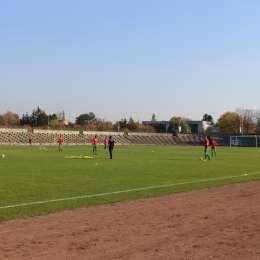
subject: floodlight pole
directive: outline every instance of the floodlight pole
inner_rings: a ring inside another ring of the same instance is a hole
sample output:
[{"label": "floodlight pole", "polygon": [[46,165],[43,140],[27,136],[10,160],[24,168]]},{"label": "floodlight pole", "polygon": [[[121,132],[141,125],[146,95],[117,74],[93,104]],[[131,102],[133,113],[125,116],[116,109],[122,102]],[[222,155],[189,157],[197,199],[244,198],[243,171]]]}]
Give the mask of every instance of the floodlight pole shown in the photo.
[{"label": "floodlight pole", "polygon": [[[119,125],[119,119],[118,121],[118,133],[120,128]],[[116,114],[116,117],[119,118],[120,116],[120,114]]]}]

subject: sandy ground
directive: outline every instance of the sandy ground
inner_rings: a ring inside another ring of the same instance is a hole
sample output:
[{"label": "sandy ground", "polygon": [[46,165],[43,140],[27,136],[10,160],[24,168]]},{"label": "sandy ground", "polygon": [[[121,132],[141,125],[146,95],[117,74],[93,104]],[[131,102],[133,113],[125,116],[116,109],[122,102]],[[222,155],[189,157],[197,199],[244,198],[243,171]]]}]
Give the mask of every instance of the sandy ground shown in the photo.
[{"label": "sandy ground", "polygon": [[260,180],[248,183],[237,184],[156,198],[107,205],[61,212],[44,216],[14,220],[0,223],[0,259],[53,259],[103,259],[107,260],[124,259],[184,259],[213,259],[260,260]]}]

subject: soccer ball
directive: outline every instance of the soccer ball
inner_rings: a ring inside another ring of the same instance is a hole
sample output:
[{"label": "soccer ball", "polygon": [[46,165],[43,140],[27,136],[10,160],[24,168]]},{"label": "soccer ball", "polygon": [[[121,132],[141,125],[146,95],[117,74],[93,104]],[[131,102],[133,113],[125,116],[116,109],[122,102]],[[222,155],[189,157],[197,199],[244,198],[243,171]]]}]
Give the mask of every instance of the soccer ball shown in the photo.
[{"label": "soccer ball", "polygon": [[201,160],[204,158],[200,157],[200,161]]},{"label": "soccer ball", "polygon": [[154,153],[154,151],[151,152]]},{"label": "soccer ball", "polygon": [[0,156],[3,158],[6,156],[3,154]]}]

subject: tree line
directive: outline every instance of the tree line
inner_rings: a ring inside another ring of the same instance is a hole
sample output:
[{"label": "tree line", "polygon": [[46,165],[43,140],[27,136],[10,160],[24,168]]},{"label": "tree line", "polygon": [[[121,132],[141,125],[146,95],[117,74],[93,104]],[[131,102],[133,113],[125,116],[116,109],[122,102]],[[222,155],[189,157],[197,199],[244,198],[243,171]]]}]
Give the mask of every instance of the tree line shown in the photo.
[{"label": "tree line", "polygon": [[79,115],[75,120],[75,123],[72,123],[66,120],[65,119],[64,112],[60,111],[53,114],[46,114],[44,110],[39,107],[35,108],[30,115],[27,111],[20,119],[18,115],[19,114],[8,111],[4,114],[0,114],[0,127],[20,127],[30,129],[30,128],[45,129],[73,130],[98,131],[111,131],[134,132],[155,132],[154,127],[150,126],[146,126],[142,125],[139,121],[135,121],[132,117],[127,121],[126,119],[122,119],[113,124],[111,121],[106,121],[99,118],[92,112],[87,113]]},{"label": "tree line", "polygon": [[238,108],[233,112],[229,111],[220,116],[216,124],[217,127],[220,127],[220,132],[224,134],[242,134],[246,135],[255,134],[260,134],[260,110],[246,109],[242,108]]},{"label": "tree line", "polygon": [[[142,125],[139,121],[135,121],[131,116],[127,121],[125,117],[114,123],[100,119],[92,112],[82,114],[75,118],[75,123],[72,123],[65,120],[64,112],[60,111],[53,114],[46,114],[44,110],[39,107],[33,109],[31,115],[27,112],[20,118],[17,113],[14,113],[10,111],[0,115],[0,127],[16,127],[46,129],[58,129],[96,131],[110,131],[133,132],[148,132],[152,133],[156,131],[153,126],[147,125]],[[202,121],[208,121],[213,126],[220,127],[220,134],[260,134],[260,110],[239,108],[232,112],[228,111],[222,115],[215,123],[212,116],[206,113],[202,117]],[[173,117],[169,120],[170,124],[167,132],[175,133],[175,131],[180,131],[182,133],[191,133],[191,130],[186,121],[191,121],[191,119],[182,117]],[[152,115],[151,121],[157,121],[155,114]]]}]

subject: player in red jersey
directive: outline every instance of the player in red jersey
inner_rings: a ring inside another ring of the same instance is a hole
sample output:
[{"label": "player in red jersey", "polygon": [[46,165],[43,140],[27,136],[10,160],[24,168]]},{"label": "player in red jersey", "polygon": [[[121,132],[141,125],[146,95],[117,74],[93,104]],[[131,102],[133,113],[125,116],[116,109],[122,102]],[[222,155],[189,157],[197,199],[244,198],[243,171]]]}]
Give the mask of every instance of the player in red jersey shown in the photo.
[{"label": "player in red jersey", "polygon": [[211,142],[211,153],[213,157],[215,153],[215,156],[217,156],[216,148],[217,144],[217,143],[214,138],[213,138]]},{"label": "player in red jersey", "polygon": [[97,148],[98,142],[97,135],[95,135],[92,140],[93,151],[93,155],[96,154],[97,156],[98,152]]},{"label": "player in red jersey", "polygon": [[204,145],[205,149],[204,148],[205,157],[204,161],[206,161],[207,157],[209,161],[210,159],[210,157],[208,153],[209,148],[210,144],[210,143],[207,137],[205,137],[205,141]]},{"label": "player in red jersey", "polygon": [[58,138],[59,147],[59,151],[62,151],[62,145],[64,141],[64,140],[60,134],[59,140]]},{"label": "player in red jersey", "polygon": [[29,140],[30,148],[32,148],[32,144],[33,140],[30,136]]},{"label": "player in red jersey", "polygon": [[107,149],[108,142],[107,135],[104,140],[104,149]]}]

